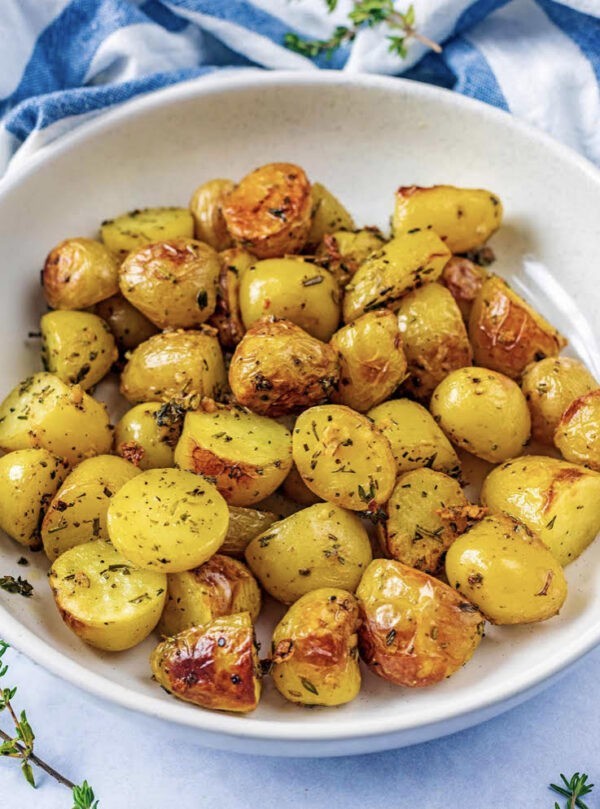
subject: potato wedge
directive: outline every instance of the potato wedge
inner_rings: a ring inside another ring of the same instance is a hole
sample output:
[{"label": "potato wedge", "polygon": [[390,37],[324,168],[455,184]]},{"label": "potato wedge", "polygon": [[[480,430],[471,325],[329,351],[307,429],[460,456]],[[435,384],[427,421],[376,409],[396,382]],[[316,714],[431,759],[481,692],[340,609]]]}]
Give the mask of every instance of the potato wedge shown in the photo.
[{"label": "potato wedge", "polygon": [[100,242],[85,238],[75,238],[63,241],[50,252],[46,259],[42,274],[42,283],[47,303],[54,309],[85,309],[118,293],[118,263],[112,254]]},{"label": "potato wedge", "polygon": [[189,207],[194,220],[194,232],[195,238],[209,245],[217,251],[225,250],[233,246],[233,241],[228,231],[222,210],[223,203],[228,193],[234,189],[234,183],[227,179],[214,179],[200,185],[195,191],[190,201]]},{"label": "potato wedge", "polygon": [[183,238],[194,238],[194,220],[191,212],[184,208],[170,207],[159,207],[155,208],[137,209],[121,215],[113,219],[103,221],[101,225],[101,237],[105,246],[122,260],[130,252],[151,243],[165,240]]},{"label": "potato wedge", "polygon": [[44,368],[68,384],[77,384],[86,390],[98,383],[108,372],[118,357],[118,353],[114,338],[107,324],[99,317],[91,313],[59,310],[45,314],[41,319],[40,324],[42,336],[42,359]]},{"label": "potato wedge", "polygon": [[554,443],[567,461],[582,464],[596,471],[600,471],[600,389],[595,389],[576,398],[564,411],[557,426],[554,436]]}]

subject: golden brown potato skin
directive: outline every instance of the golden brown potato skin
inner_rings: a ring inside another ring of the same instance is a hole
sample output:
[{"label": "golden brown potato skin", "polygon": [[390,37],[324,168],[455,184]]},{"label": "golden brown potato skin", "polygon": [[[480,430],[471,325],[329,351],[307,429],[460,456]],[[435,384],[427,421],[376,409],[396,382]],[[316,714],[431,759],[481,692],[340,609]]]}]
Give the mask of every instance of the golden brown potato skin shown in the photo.
[{"label": "golden brown potato skin", "polygon": [[374,252],[382,248],[385,243],[385,238],[379,229],[375,227],[367,227],[359,230],[339,230],[324,236],[322,242],[317,251],[315,260],[322,266],[328,269],[334,275],[340,286],[344,287],[356,272],[361,264]]},{"label": "golden brown potato skin", "polygon": [[579,360],[568,357],[546,358],[527,367],[522,377],[521,386],[529,407],[532,423],[532,435],[536,440],[549,445],[553,444],[555,431],[566,408],[577,398],[597,388],[598,384],[592,375]]},{"label": "golden brown potato skin", "polygon": [[119,348],[123,352],[134,349],[141,343],[148,339],[159,330],[139,311],[122,296],[118,294],[98,303],[93,311],[106,322],[111,330]]},{"label": "golden brown potato skin", "polygon": [[339,381],[339,363],[337,353],[332,347],[312,337],[302,329],[289,321],[272,318],[264,318],[249,329],[237,347],[231,361],[229,376],[230,387],[239,403],[262,415],[277,416],[293,412],[298,409],[327,401]]},{"label": "golden brown potato skin", "polygon": [[295,464],[293,464],[282,486],[284,492],[287,497],[296,503],[302,506],[310,506],[323,501],[320,497],[310,490],[304,482]]},{"label": "golden brown potato skin", "polygon": [[440,280],[447,288],[452,295],[460,310],[464,320],[468,322],[473,302],[482,285],[489,275],[484,268],[465,257],[459,256],[453,256],[443,270]]},{"label": "golden brown potato skin", "polygon": [[502,373],[512,378],[519,378],[529,363],[551,356],[556,356],[566,344],[565,338],[519,296],[500,277],[492,276],[484,282],[474,301],[469,320],[469,336],[473,349],[476,364]]},{"label": "golden brown potato skin", "polygon": [[577,398],[568,406],[562,415],[555,432],[554,440],[555,444],[565,458],[570,462],[582,464],[596,471],[600,471],[600,389],[596,389]]},{"label": "golden brown potato skin", "polygon": [[86,238],[74,238],[63,241],[48,254],[42,273],[42,280],[45,296],[48,303],[53,309],[85,309],[118,292],[118,263],[106,247],[99,242]]},{"label": "golden brown potato skin", "polygon": [[342,204],[325,186],[317,182],[312,184],[311,193],[311,225],[305,246],[305,251],[312,251],[316,249],[325,235],[343,229],[353,230],[354,222],[351,215]]},{"label": "golden brown potato skin", "polygon": [[242,320],[239,297],[240,281],[243,274],[255,261],[254,257],[247,251],[242,248],[232,248],[219,253],[220,270],[219,275],[215,310],[208,323],[217,329],[220,343],[224,348],[233,349],[241,340],[245,332],[245,327]]},{"label": "golden brown potato skin", "polygon": [[427,401],[435,388],[448,374],[459,368],[471,365],[473,360],[472,351],[460,311],[449,291],[440,284],[430,283],[406,295],[400,302],[398,313],[398,325],[408,364],[409,376],[403,387],[418,400]]},{"label": "golden brown potato skin", "polygon": [[340,358],[340,381],[338,389],[332,393],[332,401],[352,408],[360,412],[365,412],[389,397],[404,379],[408,367],[396,316],[388,310],[378,310],[366,314],[336,332],[330,340],[330,345],[338,351]]},{"label": "golden brown potato skin", "polygon": [[247,546],[253,538],[266,531],[278,518],[273,512],[242,507],[228,506],[230,518],[227,532],[223,543],[219,549],[219,553],[238,558],[242,558]]},{"label": "golden brown potato skin", "polygon": [[161,686],[178,698],[209,709],[239,712],[249,712],[257,707],[260,695],[259,663],[256,651],[253,627],[248,612],[219,618],[204,626],[194,627],[160,643],[151,655],[151,665],[155,678]]},{"label": "golden brown potato skin", "polygon": [[358,661],[357,634],[359,622],[358,602],[350,592],[334,588],[323,588],[309,592],[292,605],[275,629],[272,641],[272,678],[277,689],[286,699],[298,704],[334,706],[349,702],[357,696],[360,689],[361,679]]},{"label": "golden brown potato skin", "polygon": [[367,664],[377,675],[398,685],[409,687],[419,687],[432,685],[451,675],[469,660],[481,640],[484,624],[484,617],[472,604],[449,587],[433,577],[393,560],[375,559],[367,569],[357,591],[362,621],[359,631],[359,644],[361,655]]},{"label": "golden brown potato skin", "polygon": [[160,329],[195,328],[205,322],[214,313],[220,266],[217,253],[208,245],[196,240],[181,238],[149,244],[131,252],[121,265],[119,281],[122,295]]},{"label": "golden brown potato skin", "polygon": [[189,207],[194,219],[194,225],[195,237],[218,251],[232,247],[233,241],[228,231],[222,210],[223,200],[235,187],[233,181],[226,179],[213,179],[199,186],[195,191],[190,201]]},{"label": "golden brown potato skin", "polygon": [[270,163],[255,170],[242,179],[235,189],[226,196],[223,205],[223,213],[228,231],[239,245],[247,248],[259,258],[269,258],[300,252],[306,241],[311,225],[312,200],[310,183],[305,173],[300,167],[290,163]]}]

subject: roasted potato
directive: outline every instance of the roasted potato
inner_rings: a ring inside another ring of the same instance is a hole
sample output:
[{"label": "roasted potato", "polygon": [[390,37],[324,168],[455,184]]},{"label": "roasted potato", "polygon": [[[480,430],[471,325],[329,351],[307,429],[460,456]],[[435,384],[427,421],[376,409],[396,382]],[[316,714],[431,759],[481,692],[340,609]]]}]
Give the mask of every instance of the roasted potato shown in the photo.
[{"label": "roasted potato", "polygon": [[283,618],[275,628],[272,640],[272,677],[277,690],[289,701],[300,704],[333,706],[348,703],[358,695],[361,683],[361,677],[358,659],[358,642],[357,633],[359,622],[357,601],[349,591],[333,588],[322,588],[305,594],[291,606]]},{"label": "roasted potato", "polygon": [[120,289],[124,297],[160,329],[196,328],[205,322],[215,311],[220,265],[217,253],[208,245],[196,240],[181,238],[151,243],[131,252],[122,263],[119,276]]},{"label": "roasted potato", "polygon": [[191,212],[184,208],[170,207],[159,207],[132,211],[121,215],[114,219],[104,221],[101,225],[101,237],[103,242],[109,250],[122,259],[130,252],[150,243],[173,239],[186,238],[194,238],[194,220]]},{"label": "roasted potato", "polygon": [[109,538],[120,553],[139,568],[159,570],[166,573],[177,573],[200,566],[218,551],[226,535],[229,518],[226,502],[211,483],[186,471],[171,469],[152,469],[141,473],[123,486],[112,499],[108,508],[107,521]]},{"label": "roasted potato", "polygon": [[45,449],[22,449],[7,454],[0,459],[0,529],[23,546],[38,550],[41,546],[40,528],[45,513],[53,497],[67,473],[67,466],[65,462],[57,458]]},{"label": "roasted potato", "polygon": [[198,401],[204,396],[216,399],[222,396],[228,385],[222,351],[213,329],[205,327],[198,331],[174,331],[157,334],[138,346],[132,353],[121,377],[121,393],[133,404],[154,401],[162,402],[187,400],[195,396]]},{"label": "roasted potato", "polygon": [[110,455],[101,455],[83,461],[68,475],[54,496],[41,525],[41,537],[46,555],[52,561],[71,548],[95,538],[108,539],[106,516],[111,497],[126,483],[140,473],[134,465],[121,458]]},{"label": "roasted potato", "polygon": [[453,674],[471,658],[483,635],[484,620],[479,610],[450,587],[425,573],[393,560],[375,559],[367,569],[357,590],[360,609],[359,648],[363,658],[372,671],[384,679],[405,687],[418,687],[432,685]]},{"label": "roasted potato", "polygon": [[75,238],[63,241],[50,252],[46,259],[42,274],[42,282],[45,296],[49,306],[55,309],[85,309],[117,293],[118,289],[118,263],[112,254],[99,242],[86,238]]},{"label": "roasted potato", "polygon": [[294,463],[292,466],[283,484],[283,492],[289,499],[302,506],[309,506],[322,501],[322,499],[309,489],[303,480]]},{"label": "roasted potato", "polygon": [[460,464],[457,454],[448,440],[429,412],[421,405],[407,399],[397,399],[380,404],[366,414],[389,441],[397,466],[398,473],[403,473],[417,468],[428,467],[455,477],[460,474]]},{"label": "roasted potato", "polygon": [[218,552],[229,556],[243,558],[246,547],[253,538],[264,532],[279,518],[272,512],[241,507],[229,506],[229,524],[225,538]]},{"label": "roasted potato", "polygon": [[573,400],[563,413],[557,426],[554,436],[554,443],[567,461],[582,464],[600,472],[600,388],[584,394]]},{"label": "roasted potato", "polygon": [[409,377],[403,385],[416,399],[428,400],[436,386],[452,371],[472,364],[473,358],[471,347],[460,311],[450,292],[440,284],[430,283],[410,293],[401,299],[398,311],[398,326],[408,364]]},{"label": "roasted potato", "polygon": [[234,189],[234,183],[227,179],[214,179],[200,185],[195,191],[190,201],[189,207],[194,220],[194,234],[197,239],[209,245],[217,251],[226,250],[232,246],[233,240],[228,232],[222,209],[223,203],[228,193]]},{"label": "roasted potato", "polygon": [[497,276],[491,276],[483,284],[475,298],[469,320],[469,336],[477,364],[500,372],[512,378],[520,378],[526,367],[532,362],[557,355],[566,344],[566,339],[538,313],[509,287],[507,283]]},{"label": "roasted potato", "polygon": [[255,170],[242,179],[238,185],[226,196],[222,206],[223,214],[228,231],[239,245],[247,248],[259,258],[269,258],[300,252],[306,242],[311,226],[312,199],[310,183],[303,170],[292,163],[270,163]]},{"label": "roasted potato", "polygon": [[319,340],[328,341],[338,326],[340,318],[340,294],[337,282],[331,273],[300,257],[285,257],[259,261],[247,270],[241,278],[239,294],[240,308],[244,326],[248,328],[263,317],[271,315],[291,321]]},{"label": "roasted potato", "polygon": [[481,494],[482,503],[494,514],[507,514],[522,522],[540,538],[561,564],[565,565],[578,557],[600,531],[600,474],[564,461],[542,456],[525,456],[507,462],[491,471],[484,482]]},{"label": "roasted potato", "polygon": [[351,215],[342,204],[326,187],[319,183],[314,183],[311,188],[311,224],[305,246],[306,251],[314,251],[319,245],[325,235],[340,230],[354,230],[354,222]]},{"label": "roasted potato", "polygon": [[466,367],[454,371],[437,386],[433,394],[430,407],[435,420],[454,444],[487,461],[498,463],[520,454],[530,436],[531,422],[526,400],[517,383],[500,373],[479,367]]},{"label": "roasted potato", "polygon": [[460,523],[469,520],[469,516],[478,512],[477,507],[470,506],[458,482],[446,475],[428,468],[420,468],[406,473],[399,478],[386,507],[388,519],[378,527],[385,551],[390,557],[407,565],[437,576],[440,571],[445,553],[460,533]]},{"label": "roasted potato", "polygon": [[242,562],[217,553],[201,566],[192,570],[167,574],[167,601],[157,628],[162,635],[172,636],[192,627],[206,624],[216,618],[247,611],[254,622],[258,617],[261,605],[261,594],[257,583],[250,571]]},{"label": "roasted potato", "polygon": [[57,607],[66,625],[86,643],[106,651],[121,651],[135,646],[147,637],[158,623],[165,603],[167,582],[165,573],[136,569],[108,541],[93,540],[71,548],[54,561],[50,570],[49,581]]},{"label": "roasted potato", "polygon": [[327,401],[339,381],[339,363],[336,351],[328,345],[312,337],[302,329],[289,321],[268,318],[260,321],[251,327],[237,347],[231,361],[229,372],[229,384],[238,403],[261,415],[278,416],[293,412],[301,408]]},{"label": "roasted potato", "polygon": [[324,587],[337,587],[354,592],[364,571],[372,558],[371,546],[366,531],[358,517],[350,512],[328,503],[320,503],[301,510],[274,524],[264,533],[256,537],[248,544],[245,554],[248,565],[263,587],[271,596],[286,604],[292,603],[306,593]]},{"label": "roasted potato", "polygon": [[320,497],[348,509],[376,513],[387,501],[393,489],[396,475],[396,464],[389,442],[369,418],[341,405],[322,405],[305,410],[296,421],[293,434],[293,459],[305,484]]},{"label": "roasted potato", "polygon": [[184,414],[178,407],[167,404],[161,405],[155,401],[134,406],[124,414],[115,427],[115,449],[116,453],[131,462],[141,470],[156,468],[169,468],[175,465],[174,450],[182,431]]},{"label": "roasted potato", "polygon": [[211,408],[186,413],[183,432],[175,450],[175,462],[178,467],[210,478],[228,503],[237,506],[248,506],[258,503],[276,490],[285,478],[292,464],[292,442],[290,432],[276,421],[234,406],[215,408],[213,403]]},{"label": "roasted potato", "polygon": [[241,340],[245,332],[245,328],[242,320],[239,297],[240,281],[244,272],[255,263],[255,258],[248,252],[242,248],[233,248],[219,253],[220,270],[215,311],[208,322],[217,330],[221,345],[226,348],[233,349]]},{"label": "roasted potato", "polygon": [[441,237],[453,253],[464,253],[485,243],[501,224],[503,213],[502,205],[499,198],[487,190],[459,188],[446,185],[438,185],[431,187],[401,187],[397,190],[392,226],[395,235],[431,229]]},{"label": "roasted potato", "polygon": [[46,314],[41,318],[42,350],[42,359],[45,369],[51,372],[64,382],[70,384],[79,384],[85,391],[93,386],[103,378],[117,359],[118,353],[114,338],[107,324],[98,316],[85,312],[57,310]]},{"label": "roasted potato", "polygon": [[331,337],[330,344],[338,353],[340,358],[340,379],[338,389],[333,392],[331,397],[334,402],[348,406],[360,412],[364,412],[388,398],[405,378],[407,368],[407,364],[396,317],[391,311],[382,309],[367,313],[339,330]]},{"label": "roasted potato", "polygon": [[474,299],[489,275],[484,267],[479,265],[464,256],[452,256],[444,268],[440,280],[446,287],[453,297],[461,312],[463,319],[468,322]]},{"label": "roasted potato", "polygon": [[338,230],[330,234],[325,235],[316,253],[315,261],[330,271],[341,286],[345,287],[350,279],[356,272],[361,264],[374,252],[381,249],[385,243],[385,238],[379,229],[374,227],[369,227],[359,230]]},{"label": "roasted potato", "polygon": [[496,624],[519,624],[545,620],[558,613],[566,597],[567,586],[562,567],[542,541],[523,524],[506,515],[487,516],[455,541],[447,552],[445,565],[448,581],[481,610],[488,620]]},{"label": "roasted potato", "polygon": [[349,323],[361,315],[378,308],[386,307],[395,311],[399,308],[401,298],[407,293],[439,278],[451,254],[447,247],[433,231],[422,230],[414,233],[404,234],[393,239],[379,250],[373,253],[363,262],[346,287],[343,305],[344,322]]},{"label": "roasted potato", "polygon": [[113,335],[120,350],[124,352],[134,349],[141,343],[148,339],[159,330],[140,312],[119,293],[95,305],[94,312],[107,323]]},{"label": "roasted potato", "polygon": [[521,381],[521,388],[526,398],[529,407],[532,423],[532,437],[545,444],[552,445],[554,440],[554,434],[563,413],[575,399],[597,388],[598,384],[592,375],[579,360],[568,357],[549,357],[527,366]]},{"label": "roasted potato", "polygon": [[178,698],[209,709],[248,713],[257,707],[261,692],[260,669],[251,619],[247,612],[217,618],[207,625],[193,627],[161,642],[152,653],[150,662],[155,679],[166,690]]},{"label": "roasted potato", "polygon": [[91,397],[79,386],[68,386],[53,374],[40,372],[26,379],[13,389],[0,405],[0,449],[6,452],[30,447],[46,449],[57,457],[62,457],[71,465],[91,456],[109,452],[112,444],[112,434],[105,406]]}]

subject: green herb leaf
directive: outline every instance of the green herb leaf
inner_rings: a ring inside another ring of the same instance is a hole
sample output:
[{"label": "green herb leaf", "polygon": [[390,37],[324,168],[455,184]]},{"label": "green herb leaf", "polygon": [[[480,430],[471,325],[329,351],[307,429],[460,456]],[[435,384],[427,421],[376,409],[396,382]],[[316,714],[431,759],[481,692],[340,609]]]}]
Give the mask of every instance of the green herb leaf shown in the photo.
[{"label": "green herb leaf", "polygon": [[300,680],[304,688],[311,693],[318,696],[318,691],[312,682],[307,679],[303,677],[300,677]]},{"label": "green herb leaf", "polygon": [[31,597],[34,591],[33,586],[25,579],[19,576],[16,580],[13,576],[7,575],[0,578],[0,589],[12,594],[18,594],[27,597]]}]

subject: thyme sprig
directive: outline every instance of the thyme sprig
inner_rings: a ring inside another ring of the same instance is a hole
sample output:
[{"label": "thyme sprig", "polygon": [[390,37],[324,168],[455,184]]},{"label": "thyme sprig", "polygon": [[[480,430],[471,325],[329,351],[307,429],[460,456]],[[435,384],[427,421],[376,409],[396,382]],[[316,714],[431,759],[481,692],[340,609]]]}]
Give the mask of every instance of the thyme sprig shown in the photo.
[{"label": "thyme sprig", "polygon": [[[287,33],[284,38],[284,43],[287,48],[309,58],[313,58],[323,55],[329,59],[343,45],[353,41],[361,29],[371,28],[384,25],[391,31],[400,31],[388,35],[389,51],[404,59],[407,55],[407,39],[416,39],[439,54],[442,50],[439,45],[419,32],[415,26],[416,21],[414,7],[412,3],[405,12],[395,9],[394,0],[355,0],[352,10],[348,14],[349,25],[338,25],[328,39],[306,39],[294,33]],[[337,8],[338,0],[324,0],[329,14]]]},{"label": "thyme sprig", "polygon": [[[575,809],[576,806],[580,809],[588,809],[587,804],[582,801],[581,797],[590,794],[595,784],[587,784],[588,774],[576,772],[569,781],[561,772],[560,777],[563,785],[550,784],[550,788],[561,795],[567,798],[564,809]],[[556,801],[555,801],[555,809],[562,809]]]}]

